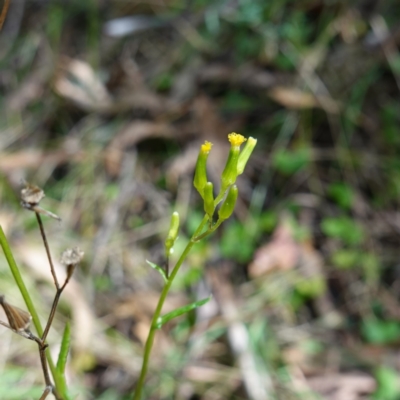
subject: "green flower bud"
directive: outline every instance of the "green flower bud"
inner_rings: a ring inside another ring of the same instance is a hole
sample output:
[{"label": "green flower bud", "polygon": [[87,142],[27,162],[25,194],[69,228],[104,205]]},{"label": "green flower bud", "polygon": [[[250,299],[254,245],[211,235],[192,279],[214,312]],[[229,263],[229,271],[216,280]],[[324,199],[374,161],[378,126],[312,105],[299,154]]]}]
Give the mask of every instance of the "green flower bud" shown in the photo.
[{"label": "green flower bud", "polygon": [[201,147],[196,164],[194,179],[194,186],[202,197],[204,197],[204,188],[207,182],[206,164],[208,156],[212,146],[212,143],[206,141]]},{"label": "green flower bud", "polygon": [[230,217],[233,212],[237,200],[238,194],[238,189],[236,185],[233,185],[229,190],[227,195],[219,210],[218,215],[219,213],[219,221],[221,221],[225,220]]},{"label": "green flower bud", "polygon": [[240,153],[240,146],[246,139],[241,135],[236,133],[232,133],[227,136],[231,144],[231,148],[229,154],[224,170],[221,177],[222,187],[221,189],[223,193],[231,184],[235,183],[238,174],[237,170],[239,157]]},{"label": "green flower bud", "polygon": [[239,158],[237,166],[237,173],[238,175],[242,174],[247,163],[257,143],[257,140],[251,137],[250,137],[246,143],[245,146],[241,152],[239,156]]},{"label": "green flower bud", "polygon": [[172,213],[170,227],[168,234],[166,241],[165,239],[166,256],[169,257],[170,253],[171,250],[174,245],[176,239],[178,235],[179,229],[179,215],[176,211]]},{"label": "green flower bud", "polygon": [[207,182],[207,183],[204,188],[204,210],[211,220],[215,209],[213,191],[213,186],[212,182]]}]

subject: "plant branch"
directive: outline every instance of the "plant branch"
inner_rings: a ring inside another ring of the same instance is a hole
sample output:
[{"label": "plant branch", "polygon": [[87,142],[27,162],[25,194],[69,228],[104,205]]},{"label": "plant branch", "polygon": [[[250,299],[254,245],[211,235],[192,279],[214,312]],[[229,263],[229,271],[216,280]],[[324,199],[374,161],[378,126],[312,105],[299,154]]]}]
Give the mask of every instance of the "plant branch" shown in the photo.
[{"label": "plant branch", "polygon": [[203,229],[208,220],[208,216],[206,215],[195,232],[182,253],[171,273],[162,291],[155,311],[152,319],[149,333],[146,341],[141,372],[139,379],[137,383],[135,392],[132,398],[134,400],[140,400],[145,379],[147,374],[150,357],[155,335],[157,328],[157,322],[161,314],[164,303],[171,287],[174,279],[191,249],[196,242],[194,238],[198,236]]},{"label": "plant branch", "polygon": [[39,226],[41,234],[46,251],[47,256],[49,261],[51,272],[56,288],[58,291],[60,287],[58,281],[55,271],[54,265],[53,264],[51,255],[48,243],[43,224],[40,214],[36,211],[35,212],[35,213]]},{"label": "plant branch", "polygon": [[46,326],[43,333],[41,337],[42,341],[45,341],[53,321],[60,297],[64,289],[69,281],[68,277],[63,285],[64,286],[59,287],[54,298],[50,313],[48,318]]},{"label": "plant branch", "polygon": [[50,386],[51,387],[47,386],[45,390],[39,400],[43,400],[47,398],[48,394],[50,394],[51,393],[53,388]]}]

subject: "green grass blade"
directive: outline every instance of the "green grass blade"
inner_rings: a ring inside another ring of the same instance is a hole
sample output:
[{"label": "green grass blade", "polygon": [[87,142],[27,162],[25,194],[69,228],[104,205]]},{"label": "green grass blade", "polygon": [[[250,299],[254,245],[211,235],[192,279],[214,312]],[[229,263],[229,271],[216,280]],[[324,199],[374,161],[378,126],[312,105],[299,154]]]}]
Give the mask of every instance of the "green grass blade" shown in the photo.
[{"label": "green grass blade", "polygon": [[71,323],[67,322],[64,331],[59,354],[57,362],[57,369],[59,373],[63,375],[65,371],[65,368],[69,351],[71,335],[70,324]]},{"label": "green grass blade", "polygon": [[[11,250],[1,225],[0,226],[0,245],[2,248],[12,274],[24,300],[29,312],[32,316],[32,320],[37,332],[39,336],[42,336],[43,331],[38,314],[27,289],[14,258]],[[59,375],[55,365],[48,350],[46,350],[46,357],[57,389],[62,395],[66,395],[65,394],[62,389]]]}]

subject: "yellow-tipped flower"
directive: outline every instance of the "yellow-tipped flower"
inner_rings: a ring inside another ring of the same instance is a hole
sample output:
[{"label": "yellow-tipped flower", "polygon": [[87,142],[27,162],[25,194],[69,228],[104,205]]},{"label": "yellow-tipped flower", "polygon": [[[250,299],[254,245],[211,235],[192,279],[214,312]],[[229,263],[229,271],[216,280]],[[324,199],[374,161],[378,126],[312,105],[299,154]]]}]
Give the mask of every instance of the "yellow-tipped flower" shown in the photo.
[{"label": "yellow-tipped flower", "polygon": [[239,147],[240,150],[241,143],[242,144],[247,140],[243,135],[232,132],[233,133],[228,134],[228,139],[232,146],[233,147]]},{"label": "yellow-tipped flower", "polygon": [[241,144],[247,139],[241,135],[236,133],[232,133],[228,135],[228,139],[231,143],[231,147],[227,161],[223,172],[221,177],[222,185],[222,191],[224,191],[231,185],[235,182],[238,174],[237,170]]},{"label": "yellow-tipped flower", "polygon": [[207,183],[207,179],[206,164],[208,157],[210,151],[212,147],[212,143],[205,141],[205,143],[201,146],[200,150],[196,164],[194,180],[194,186],[198,191],[201,196],[204,197],[204,188]]},{"label": "yellow-tipped flower", "polygon": [[213,191],[213,186],[212,182],[207,182],[207,183],[204,188],[204,209],[211,221],[215,209]]},{"label": "yellow-tipped flower", "polygon": [[174,244],[179,232],[179,224],[180,224],[178,212],[174,211],[171,217],[170,228],[168,234],[166,241],[165,239],[166,256],[169,257],[171,250],[174,245]]},{"label": "yellow-tipped flower", "polygon": [[223,221],[230,217],[234,210],[238,195],[238,189],[236,185],[233,185],[229,190],[227,195],[219,210],[218,215],[219,213],[219,221]]},{"label": "yellow-tipped flower", "polygon": [[242,174],[247,163],[257,143],[257,140],[249,136],[248,140],[245,145],[239,156],[239,158],[237,166],[237,171],[238,175]]}]

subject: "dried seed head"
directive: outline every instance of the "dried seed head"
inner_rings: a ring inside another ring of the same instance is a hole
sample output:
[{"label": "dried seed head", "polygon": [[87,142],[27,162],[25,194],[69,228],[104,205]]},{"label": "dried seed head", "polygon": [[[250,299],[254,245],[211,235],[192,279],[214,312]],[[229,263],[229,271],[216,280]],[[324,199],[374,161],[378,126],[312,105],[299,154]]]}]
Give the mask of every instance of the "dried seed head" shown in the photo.
[{"label": "dried seed head", "polygon": [[62,264],[66,266],[79,264],[82,259],[84,255],[84,252],[78,247],[73,247],[75,248],[70,248],[65,250],[62,254],[60,260]]},{"label": "dried seed head", "polygon": [[79,247],[75,247],[66,250],[62,253],[61,258],[61,263],[66,266],[67,272],[67,276],[65,284],[68,282],[72,275],[74,271],[77,264],[79,264],[82,259],[84,255],[84,253]]},{"label": "dried seed head", "polygon": [[35,185],[30,184],[26,182],[25,181],[25,186],[26,187],[21,190],[21,195],[22,205],[27,208],[31,208],[33,206],[38,205],[42,198],[45,197],[44,191],[42,189]]},{"label": "dried seed head", "polygon": [[31,315],[28,312],[10,304],[5,301],[4,296],[0,296],[0,303],[4,310],[8,320],[10,327],[17,332],[20,332],[28,330],[32,319]]}]

